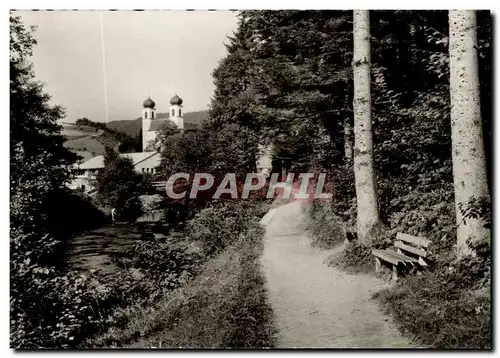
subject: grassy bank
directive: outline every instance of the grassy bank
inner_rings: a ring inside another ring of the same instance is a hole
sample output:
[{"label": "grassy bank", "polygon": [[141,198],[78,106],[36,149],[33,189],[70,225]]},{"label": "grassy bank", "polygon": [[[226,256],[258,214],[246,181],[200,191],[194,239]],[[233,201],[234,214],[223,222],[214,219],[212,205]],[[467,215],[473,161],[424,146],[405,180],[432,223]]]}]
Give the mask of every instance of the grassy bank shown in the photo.
[{"label": "grassy bank", "polygon": [[311,244],[315,247],[326,249],[332,248],[344,242],[345,236],[344,225],[339,217],[335,215],[330,205],[319,202],[314,202],[307,210],[307,218],[306,229],[309,233],[312,240]]},{"label": "grassy bank", "polygon": [[259,266],[259,257],[262,250],[263,230],[258,223],[259,215],[253,209],[248,215],[245,226],[237,235],[233,235],[233,242],[206,262],[201,268],[201,272],[197,277],[180,287],[170,291],[148,308],[134,307],[127,308],[127,324],[120,327],[113,327],[106,332],[87,341],[85,347],[172,348],[184,347],[199,348],[250,348],[273,347],[273,336],[272,313],[266,302],[266,292]]},{"label": "grassy bank", "polygon": [[440,279],[437,273],[429,273],[428,275],[407,278],[398,285],[380,292],[375,295],[385,312],[392,315],[400,330],[415,337],[419,342],[431,348],[450,349],[491,349],[491,326],[490,287],[477,290],[465,289],[459,289],[454,286],[453,282]]}]

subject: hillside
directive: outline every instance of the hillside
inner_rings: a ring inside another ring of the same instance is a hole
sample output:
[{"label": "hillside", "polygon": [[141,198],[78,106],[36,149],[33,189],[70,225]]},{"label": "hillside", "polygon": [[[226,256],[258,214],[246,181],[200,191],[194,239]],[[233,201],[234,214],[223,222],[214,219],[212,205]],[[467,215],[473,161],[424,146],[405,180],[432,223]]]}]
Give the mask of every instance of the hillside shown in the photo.
[{"label": "hillside", "polygon": [[[142,121],[140,117],[132,120],[124,120],[112,121],[106,124],[102,123],[94,123],[87,120],[91,125],[71,123],[63,123],[63,128],[62,133],[67,139],[64,145],[86,159],[90,158],[97,155],[104,155],[106,146],[114,148],[118,151],[118,146],[126,140],[133,141],[142,129]],[[198,126],[204,119],[208,117],[208,111],[198,111],[185,113],[184,118],[186,126]],[[169,113],[157,113],[157,119],[162,119],[169,118]],[[134,151],[139,150],[136,148],[127,151]],[[128,143],[134,146],[135,144]]]},{"label": "hillside", "polygon": [[[141,118],[137,118],[133,120],[124,120],[110,121],[107,125],[107,127],[116,131],[122,132],[132,137],[138,134],[142,127],[142,122]],[[188,112],[184,114],[184,119],[186,123],[189,123],[199,125],[202,121],[208,117],[208,111],[206,110],[200,111]],[[162,119],[169,118],[169,113],[157,113],[157,119]]]},{"label": "hillside", "polygon": [[120,142],[115,136],[102,130],[87,126],[77,125],[73,123],[63,123],[62,135],[65,136],[67,140],[64,144],[65,147],[70,149],[74,152],[86,159],[90,158],[97,155],[103,155],[105,152],[105,147],[108,146],[117,149]]}]

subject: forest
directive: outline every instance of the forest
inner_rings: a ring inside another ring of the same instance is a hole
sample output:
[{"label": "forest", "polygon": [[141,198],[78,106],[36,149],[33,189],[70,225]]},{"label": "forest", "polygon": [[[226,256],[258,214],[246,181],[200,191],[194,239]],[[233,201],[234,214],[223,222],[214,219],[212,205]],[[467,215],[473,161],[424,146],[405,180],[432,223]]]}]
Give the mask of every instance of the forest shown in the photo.
[{"label": "forest", "polygon": [[[307,212],[314,245],[331,247],[344,242],[347,228],[353,228],[358,237],[328,263],[349,273],[374,272],[372,249],[389,248],[398,232],[429,238],[429,267],[423,275],[402,277],[395,285],[374,295],[384,311],[393,316],[399,328],[426,346],[437,348],[491,348],[491,252],[490,247],[492,170],[492,19],[490,11],[336,11],[262,10],[238,12],[238,28],[226,42],[227,53],[213,73],[215,87],[208,119],[198,131],[184,133],[167,126],[153,147],[161,152],[162,164],[155,180],[165,180],[174,172],[205,172],[223,176],[227,172],[245,174],[254,171],[258,144],[273,147],[273,158],[287,158],[286,164],[276,159],[272,170],[280,173],[282,164],[288,172],[320,172],[328,174],[327,190],[333,194],[332,202],[314,202]],[[142,243],[135,248],[133,268],[142,272],[143,282],[118,274],[115,281],[92,287],[92,280],[62,271],[54,263],[60,242],[66,240],[69,234],[57,226],[55,195],[75,195],[64,189],[75,156],[65,149],[56,120],[64,117],[63,109],[53,105],[35,78],[30,60],[36,41],[18,17],[10,16],[11,227],[11,346],[20,348],[128,345],[138,339],[129,324],[135,317],[130,308],[139,302],[148,308],[173,289],[195,279],[207,262],[235,244],[245,270],[237,279],[248,279],[249,274],[255,281],[241,288],[246,294],[229,290],[235,301],[219,309],[236,317],[235,329],[224,333],[220,341],[186,340],[185,346],[196,345],[243,347],[272,346],[272,339],[263,336],[270,319],[256,265],[262,234],[254,223],[272,204],[267,200],[213,202],[205,198],[184,202],[189,240],[200,243],[200,252],[187,254],[186,247]],[[148,334],[156,335],[155,313],[148,313]],[[242,315],[241,308],[259,307],[259,316]],[[86,329],[103,335],[93,340],[85,335]],[[96,220],[78,229],[95,226]],[[183,268],[179,274],[170,263]],[[219,317],[211,311],[211,323]],[[172,210],[171,204],[165,203],[164,210]],[[81,209],[93,211],[86,203]]]}]

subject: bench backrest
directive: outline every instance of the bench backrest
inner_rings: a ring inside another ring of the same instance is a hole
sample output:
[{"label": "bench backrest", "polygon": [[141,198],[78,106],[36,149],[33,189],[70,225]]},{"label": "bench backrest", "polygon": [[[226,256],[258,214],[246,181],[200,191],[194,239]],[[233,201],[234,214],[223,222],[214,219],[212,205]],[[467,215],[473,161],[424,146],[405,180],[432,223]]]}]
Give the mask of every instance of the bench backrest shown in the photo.
[{"label": "bench backrest", "polygon": [[430,244],[430,240],[423,238],[402,233],[397,233],[396,240],[394,244],[395,247],[402,250],[425,258],[428,255],[426,250],[429,244]]}]

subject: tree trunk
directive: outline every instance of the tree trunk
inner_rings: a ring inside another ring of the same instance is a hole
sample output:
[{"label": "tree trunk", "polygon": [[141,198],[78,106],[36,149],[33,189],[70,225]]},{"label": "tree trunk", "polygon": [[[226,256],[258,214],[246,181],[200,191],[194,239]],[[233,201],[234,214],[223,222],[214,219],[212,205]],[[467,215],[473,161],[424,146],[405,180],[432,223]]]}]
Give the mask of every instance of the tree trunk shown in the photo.
[{"label": "tree trunk", "polygon": [[476,199],[489,198],[481,118],[480,109],[478,68],[477,55],[476,15],[475,11],[463,10],[449,11],[449,18],[450,82],[451,116],[452,140],[452,151],[455,197],[457,227],[457,252],[460,257],[471,253],[466,243],[468,239],[477,240],[490,237],[490,231],[483,227],[483,219],[464,218],[458,204],[466,204],[472,198]]},{"label": "tree trunk", "polygon": [[374,235],[377,235],[381,225],[377,201],[376,184],[376,178],[373,166],[373,143],[371,109],[371,87],[370,42],[370,33],[369,10],[355,10],[353,15],[354,27],[354,54],[353,63],[354,85],[354,99],[353,103],[354,115],[354,167],[357,203],[357,234],[359,242],[367,245],[371,244]]},{"label": "tree trunk", "polygon": [[345,97],[345,107],[343,112],[344,118],[344,154],[346,163],[352,163],[353,157],[353,132],[349,107],[349,100],[350,100],[347,94]]}]

